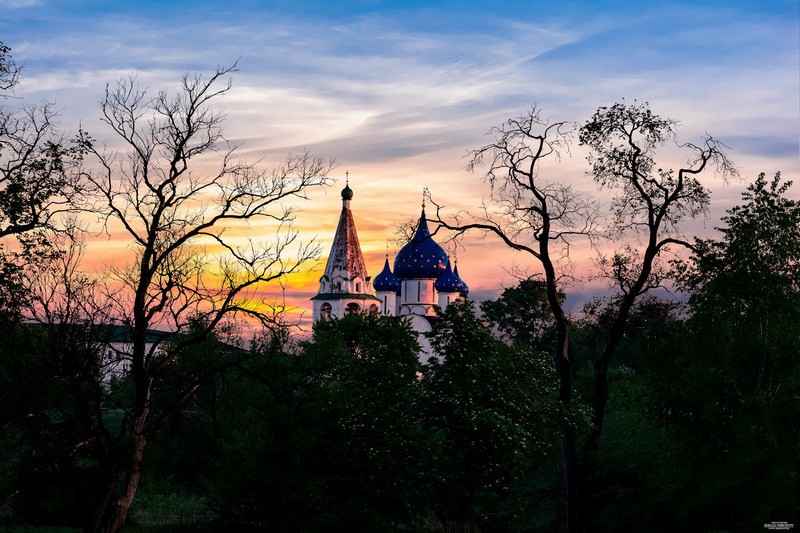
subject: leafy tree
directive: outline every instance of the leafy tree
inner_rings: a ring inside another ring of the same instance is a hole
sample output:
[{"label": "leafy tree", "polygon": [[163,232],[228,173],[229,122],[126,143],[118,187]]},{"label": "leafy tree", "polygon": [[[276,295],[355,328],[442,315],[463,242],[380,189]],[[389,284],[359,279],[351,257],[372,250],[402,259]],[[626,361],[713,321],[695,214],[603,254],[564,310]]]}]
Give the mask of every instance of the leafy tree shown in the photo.
[{"label": "leafy tree", "polygon": [[[652,384],[663,378],[645,366],[644,372],[638,372],[620,363],[609,368],[610,393],[607,414],[599,453],[595,487],[602,488],[592,495],[591,507],[597,511],[590,517],[594,530],[600,532],[634,531],[669,532],[703,529],[687,520],[681,504],[688,499],[687,492],[691,490],[692,474],[684,442],[679,434],[662,422]],[[644,359],[676,356],[673,350],[640,352]]]},{"label": "leafy tree", "polygon": [[446,531],[467,531],[474,527],[484,531],[503,531],[513,527],[523,518],[530,505],[522,496],[522,488],[536,467],[547,462],[547,456],[556,453],[553,444],[561,425],[559,404],[555,397],[553,368],[545,355],[510,346],[495,338],[487,327],[475,316],[473,301],[456,301],[440,314],[436,329],[429,336],[436,355],[425,369],[422,381],[426,394],[423,405],[425,420],[436,441],[435,454],[430,475],[435,483],[431,506],[438,520]]},{"label": "leafy tree", "polygon": [[10,460],[15,472],[8,480],[8,502],[16,517],[34,517],[38,520],[75,525],[89,525],[93,506],[104,493],[113,476],[114,439],[107,429],[114,408],[108,404],[109,383],[103,339],[113,336],[113,330],[105,325],[102,305],[93,305],[98,283],[77,271],[82,250],[78,235],[55,232],[48,238],[55,249],[44,259],[25,267],[25,313],[29,322],[5,324],[0,361],[4,393],[11,396],[3,401],[3,431],[20,431],[12,447],[19,462]]},{"label": "leafy tree", "polygon": [[63,324],[59,327],[48,327],[36,324],[19,324],[5,336],[0,344],[0,441],[0,501],[15,520],[30,524],[83,526],[94,509],[95,499],[102,492],[109,458],[104,427],[97,425],[103,410],[100,377],[96,364],[100,358],[97,353],[97,344],[87,336],[89,330],[78,325]]},{"label": "leafy tree", "polygon": [[246,374],[229,379],[219,401],[226,415],[219,419],[223,456],[213,478],[226,520],[244,525],[263,524],[276,531],[313,530],[343,531],[356,528],[365,531],[383,531],[418,525],[424,521],[429,492],[426,476],[429,451],[419,416],[418,346],[415,334],[407,324],[394,318],[368,315],[351,315],[315,324],[313,339],[302,344],[298,355],[289,354],[270,342],[259,345],[256,357],[245,366]]},{"label": "leafy tree", "polygon": [[[566,529],[575,532],[587,527],[581,502],[590,491],[608,396],[608,367],[622,340],[633,305],[640,296],[663,283],[666,271],[662,258],[670,248],[690,245],[680,235],[680,223],[706,211],[710,196],[696,176],[714,168],[726,177],[737,174],[719,141],[707,135],[700,144],[686,143],[679,146],[690,154],[687,167],[674,169],[659,166],[655,159],[657,149],[676,137],[676,121],[653,114],[648,105],[633,103],[600,108],[578,131],[580,144],[590,148],[591,173],[599,187],[618,192],[605,223],[610,237],[629,243],[599,263],[620,294],[605,346],[593,363],[592,423],[579,466],[577,455],[578,439],[567,426],[562,432]],[[542,120],[536,108],[529,113],[490,131],[496,141],[473,152],[470,169],[487,160],[489,167],[486,177],[492,187],[493,206],[485,205],[482,213],[463,223],[460,214],[448,221],[442,219],[437,206],[435,222],[459,234],[472,229],[495,235],[511,248],[529,254],[543,269],[550,309],[557,327],[556,366],[560,386],[558,396],[562,406],[569,409],[572,393],[572,367],[568,345],[569,321],[559,300],[559,285],[570,272],[568,262],[570,246],[576,238],[597,238],[600,221],[599,207],[592,199],[563,184],[542,178],[543,159],[568,149],[573,130],[567,123]],[[630,243],[641,242],[641,250]]]},{"label": "leafy tree", "polygon": [[[653,358],[655,354],[663,354],[681,342],[684,327],[683,316],[685,312],[685,304],[669,299],[664,299],[650,293],[637,300],[631,309],[625,334],[611,363],[611,368],[623,366],[639,374],[644,373],[647,361]],[[584,305],[581,312],[581,318],[576,321],[577,329],[575,347],[580,353],[580,359],[594,360],[601,354],[607,344],[619,307],[619,297],[596,297]]]},{"label": "leafy tree", "polygon": [[729,210],[723,220],[722,239],[697,241],[695,255],[683,271],[683,282],[692,291],[688,341],[676,357],[662,359],[658,368],[659,380],[653,383],[666,421],[680,431],[686,443],[686,458],[694,474],[683,511],[693,526],[705,529],[752,530],[771,520],[798,521],[800,436],[796,422],[800,416],[800,288],[800,202],[789,197],[790,182],[782,182],[779,173],[770,181],[762,173],[743,195],[743,203]]},{"label": "leafy tree", "polygon": [[[51,245],[46,230],[63,229],[58,217],[75,211],[82,191],[81,163],[91,143],[81,131],[74,139],[69,140],[57,128],[57,113],[51,103],[14,107],[4,102],[5,95],[0,92],[0,320],[17,319],[27,297],[24,290],[26,266],[49,258]],[[11,58],[9,47],[0,42],[0,91],[14,90],[19,81],[20,69]]]},{"label": "leafy tree", "polygon": [[[315,361],[288,352],[283,345],[268,337],[256,340],[251,347],[253,355],[247,362],[218,378],[215,411],[198,411],[197,415],[205,415],[204,428],[213,427],[214,437],[213,447],[209,452],[207,488],[212,504],[224,522],[241,526],[265,524],[275,531],[289,531],[309,518],[311,508],[318,503],[316,479],[305,464],[314,457],[315,443],[321,440],[319,426],[321,405],[312,391],[317,389],[319,379],[326,375],[327,369]],[[207,402],[211,389],[200,389],[198,400]]]},{"label": "leafy tree", "polygon": [[[659,370],[663,360],[674,359],[679,348],[687,340],[683,304],[648,295],[636,302],[631,310],[625,334],[609,367],[609,400],[605,425],[599,449],[594,486],[599,489],[587,495],[588,505],[594,513],[586,518],[596,531],[625,531],[629,530],[666,531],[684,530],[691,525],[678,516],[675,504],[689,480],[683,461],[681,440],[671,429],[663,424],[659,403],[652,384],[664,379]],[[581,318],[576,321],[572,345],[579,360],[594,360],[606,346],[619,303],[612,297],[595,299],[584,306]],[[593,388],[593,377],[589,371],[580,373],[576,378],[576,387],[580,395],[590,396]]]},{"label": "leafy tree", "polygon": [[[214,506],[208,485],[216,464],[225,460],[222,456],[220,442],[226,438],[223,420],[232,414],[221,408],[222,398],[231,389],[231,382],[241,380],[248,386],[237,387],[237,393],[249,395],[255,384],[242,374],[241,370],[251,363],[254,354],[242,347],[243,343],[235,324],[225,324],[207,336],[203,342],[192,345],[166,369],[154,390],[152,409],[154,418],[163,418],[158,424],[159,430],[153,434],[143,465],[143,484],[131,509],[131,520],[136,524],[154,516],[168,524],[190,525],[197,523],[208,524],[224,511]],[[173,336],[166,341],[170,346],[182,342],[186,336],[205,327],[201,321],[191,327],[189,333]],[[185,383],[198,383],[198,389],[187,401],[183,398]],[[118,392],[113,399],[124,404],[131,402],[132,394],[128,388],[124,396]],[[245,476],[239,469],[241,465],[232,466],[238,475]],[[174,407],[177,402],[184,406],[177,411]]]},{"label": "leafy tree", "polygon": [[[555,334],[555,324],[547,297],[545,281],[533,278],[528,278],[520,281],[517,286],[504,289],[500,296],[497,300],[487,300],[480,303],[480,308],[485,318],[507,338],[515,342],[539,351],[552,352],[556,341]],[[559,293],[559,299],[563,305],[565,293]]]}]

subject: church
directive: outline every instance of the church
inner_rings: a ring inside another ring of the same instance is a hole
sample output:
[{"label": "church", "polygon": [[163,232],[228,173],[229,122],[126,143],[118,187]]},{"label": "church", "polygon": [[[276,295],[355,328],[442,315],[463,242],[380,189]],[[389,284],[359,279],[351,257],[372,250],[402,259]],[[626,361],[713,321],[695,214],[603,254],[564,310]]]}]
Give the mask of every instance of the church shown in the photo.
[{"label": "church", "polygon": [[350,206],[354,194],[349,184],[341,191],[342,208],[332,246],[317,294],[311,298],[313,302],[313,321],[334,317],[340,317],[350,313],[378,313],[388,316],[407,317],[415,331],[419,334],[423,352],[430,353],[430,348],[423,334],[432,330],[436,320],[436,307],[445,308],[456,299],[467,296],[469,290],[467,284],[459,277],[457,265],[452,266],[446,252],[432,237],[427,224],[424,205],[413,237],[399,251],[394,261],[394,270],[390,268],[388,253],[381,272],[373,279],[368,275]]}]

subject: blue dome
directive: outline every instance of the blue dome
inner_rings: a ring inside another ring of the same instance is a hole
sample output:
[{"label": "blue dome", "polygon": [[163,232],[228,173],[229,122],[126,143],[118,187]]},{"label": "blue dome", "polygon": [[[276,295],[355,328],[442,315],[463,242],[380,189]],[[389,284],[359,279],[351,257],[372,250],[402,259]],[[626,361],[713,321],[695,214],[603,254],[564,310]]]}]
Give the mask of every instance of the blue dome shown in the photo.
[{"label": "blue dome", "polygon": [[437,279],[434,285],[435,289],[439,292],[450,293],[457,292],[461,292],[463,283],[454,273],[448,260],[445,272]]},{"label": "blue dome", "polygon": [[401,288],[401,281],[391,271],[387,256],[383,270],[373,279],[373,288],[377,291],[386,291],[399,292]]},{"label": "blue dome", "polygon": [[461,296],[466,297],[469,293],[469,288],[467,284],[461,279],[458,272],[458,267],[456,263],[455,267],[454,272],[455,277],[457,278],[461,285],[461,287],[459,291],[461,295]]},{"label": "blue dome", "polygon": [[448,258],[443,248],[432,239],[425,217],[424,207],[415,234],[411,241],[404,246],[397,255],[394,264],[394,274],[401,279],[435,279],[445,272]]}]

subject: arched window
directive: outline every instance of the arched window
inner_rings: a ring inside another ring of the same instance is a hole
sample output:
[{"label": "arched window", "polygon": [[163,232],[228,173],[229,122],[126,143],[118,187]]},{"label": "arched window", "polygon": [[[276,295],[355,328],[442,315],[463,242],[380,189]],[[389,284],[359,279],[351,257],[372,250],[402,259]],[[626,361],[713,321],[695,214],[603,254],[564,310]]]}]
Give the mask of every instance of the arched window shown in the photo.
[{"label": "arched window", "polygon": [[320,309],[321,311],[321,318],[326,319],[332,318],[331,317],[332,312],[332,308],[331,304],[326,302],[327,303],[323,303]]},{"label": "arched window", "polygon": [[349,314],[356,314],[360,312],[361,308],[358,303],[352,302],[346,305],[346,313]]},{"label": "arched window", "polygon": [[369,313],[372,314],[378,314],[379,310],[378,306],[375,304],[371,304],[369,308]]},{"label": "arched window", "polygon": [[341,282],[336,282],[334,287],[335,291],[341,291]]},{"label": "arched window", "polygon": [[355,289],[357,293],[360,292],[360,284],[358,281],[356,284],[356,289]]}]

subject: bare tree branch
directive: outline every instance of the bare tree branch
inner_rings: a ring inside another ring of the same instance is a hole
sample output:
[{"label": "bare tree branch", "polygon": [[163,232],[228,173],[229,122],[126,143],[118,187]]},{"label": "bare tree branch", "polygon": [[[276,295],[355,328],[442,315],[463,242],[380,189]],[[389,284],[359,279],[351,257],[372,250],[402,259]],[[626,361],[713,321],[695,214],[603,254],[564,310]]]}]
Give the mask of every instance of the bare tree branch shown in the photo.
[{"label": "bare tree branch", "polygon": [[[176,95],[161,91],[151,97],[132,75],[107,88],[101,103],[102,119],[124,143],[118,152],[91,147],[100,164],[100,171],[87,177],[96,202],[95,209],[107,229],[112,221],[121,225],[132,240],[137,259],[126,268],[113,273],[125,291],[113,298],[118,316],[127,318],[132,339],[130,373],[135,392],[135,403],[128,408],[134,455],[129,465],[126,485],[107,515],[106,528],[113,530],[120,528],[137,488],[142,455],[148,437],[166,414],[152,415],[152,396],[168,367],[191,348],[211,337],[224,322],[238,316],[257,318],[263,324],[275,323],[276,316],[260,309],[256,290],[265,283],[278,282],[320,254],[317,244],[300,242],[298,233],[291,228],[297,211],[294,203],[307,198],[308,190],[327,185],[334,162],[313,157],[307,152],[288,156],[280,166],[268,171],[237,157],[236,148],[223,135],[224,114],[210,105],[231,89],[230,75],[237,65],[217,69],[208,77],[186,74]],[[262,242],[237,243],[224,234],[229,225],[259,222],[259,231],[268,235]],[[174,410],[185,404],[205,378],[195,378],[179,385]],[[171,331],[170,338],[147,338],[152,327]],[[215,170],[199,164],[199,157],[205,166],[210,155],[219,162]],[[222,252],[208,255],[211,246]]]},{"label": "bare tree branch", "polygon": [[[736,168],[728,158],[722,143],[706,134],[700,146],[690,143],[676,144],[677,121],[653,114],[648,104],[624,103],[600,108],[580,130],[579,141],[593,151],[588,159],[592,167],[591,174],[598,185],[619,192],[612,202],[611,223],[611,236],[626,243],[609,257],[600,257],[597,263],[602,274],[608,278],[619,291],[607,341],[600,355],[594,362],[594,391],[592,399],[592,426],[584,448],[581,479],[584,486],[588,486],[593,477],[608,395],[608,366],[624,335],[629,316],[638,298],[652,289],[663,286],[669,272],[661,256],[671,245],[689,247],[689,241],[680,233],[680,224],[687,219],[706,214],[710,200],[710,192],[695,177],[712,167],[726,180],[738,176]],[[655,160],[656,151],[670,140],[689,153],[687,166],[676,170],[660,167]],[[639,249],[630,243],[639,240]]]},{"label": "bare tree branch", "polygon": [[[484,203],[477,212],[460,212],[445,218],[443,214],[444,207],[430,199],[436,210],[431,221],[459,236],[468,231],[476,231],[497,237],[510,248],[529,254],[542,267],[548,303],[556,324],[557,340],[555,359],[559,385],[559,400],[563,408],[570,408],[572,383],[568,345],[568,318],[563,308],[562,285],[571,274],[570,247],[574,238],[587,238],[591,244],[596,234],[599,206],[594,199],[565,185],[542,177],[543,165],[549,157],[560,161],[561,153],[567,153],[576,124],[542,119],[540,110],[535,106],[525,114],[489,131],[494,141],[471,152],[467,169],[472,172],[486,164],[484,179],[491,187],[490,204]],[[562,442],[565,488],[565,504],[568,531],[575,530],[577,511],[576,475],[577,470],[575,429],[571,427],[562,427]]]}]

